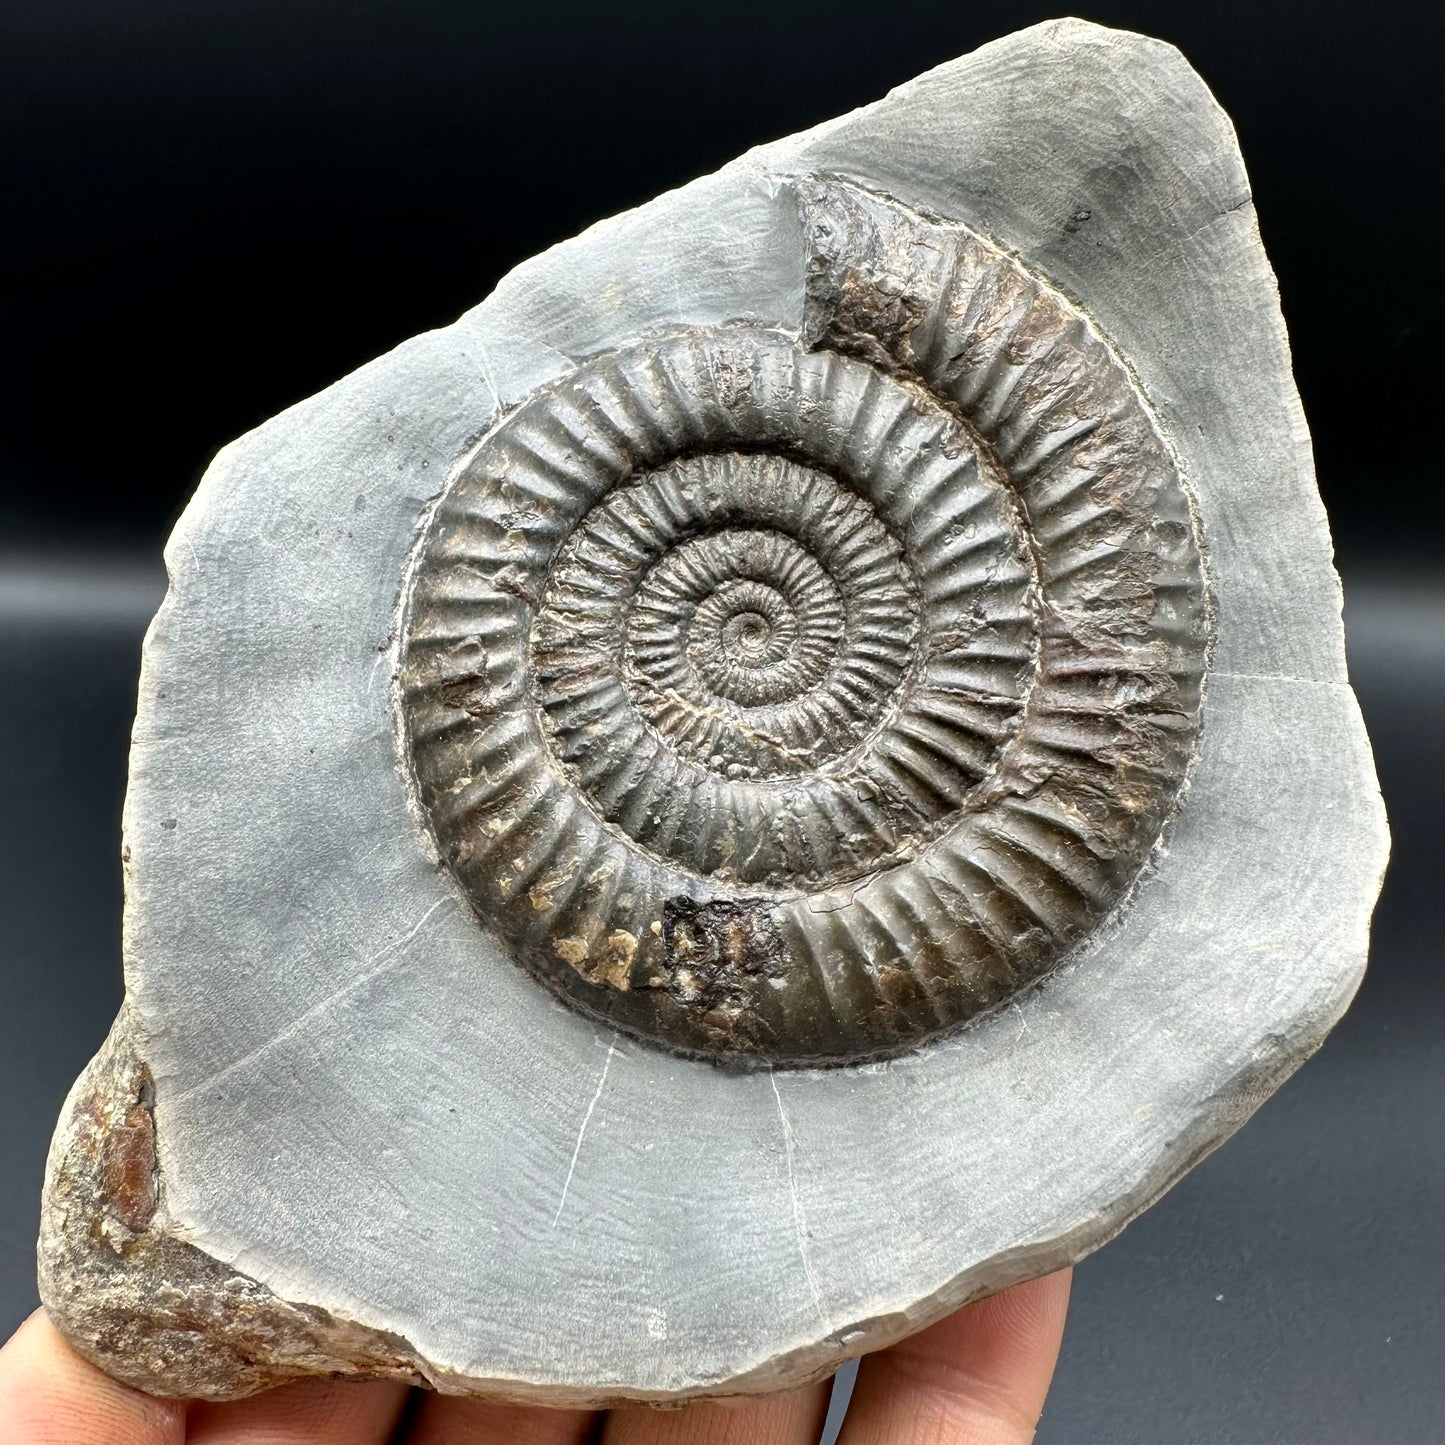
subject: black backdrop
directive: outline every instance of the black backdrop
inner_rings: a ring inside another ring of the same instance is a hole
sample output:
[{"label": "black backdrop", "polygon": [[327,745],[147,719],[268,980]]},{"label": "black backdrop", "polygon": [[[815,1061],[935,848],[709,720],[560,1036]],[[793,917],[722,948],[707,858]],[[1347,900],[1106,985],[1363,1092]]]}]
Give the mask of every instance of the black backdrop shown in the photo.
[{"label": "black backdrop", "polygon": [[[4,195],[5,338],[19,423],[6,428],[1,519],[28,532],[54,527],[157,539],[217,446],[415,332],[456,318],[517,261],[595,220],[715,168],[742,150],[867,102],[921,70],[1058,11],[1049,5],[951,0],[745,0],[709,7],[640,0],[602,4],[433,0],[12,0],[0,10],[0,195]],[[1442,326],[1441,288],[1428,282],[1442,242],[1438,121],[1445,22],[1431,0],[1129,0],[1086,7],[1088,18],[1156,34],[1181,46],[1234,118],[1253,180],[1264,239],[1278,272],[1325,491],[1346,559],[1367,546],[1422,546],[1425,506],[1439,527],[1438,487],[1423,485],[1437,445],[1423,420],[1439,409],[1428,353]]]},{"label": "black backdrop", "polygon": [[[45,1143],[68,1082],[98,1043],[119,999],[118,818],[140,630],[159,596],[158,544],[217,446],[420,329],[452,321],[523,257],[768,140],[867,102],[923,69],[1055,12],[1043,5],[921,0],[746,0],[707,9],[639,0],[600,5],[429,0],[10,0],[0,8],[0,289],[6,422],[0,441],[0,1089],[0,1335],[32,1307],[35,1210]],[[1438,153],[1445,10],[1427,0],[1205,0],[1090,5],[1089,18],[1162,36],[1183,48],[1236,121],[1281,292],[1347,586],[1352,668],[1374,739],[1397,842],[1365,989],[1326,1049],[1230,1144],[1079,1271],[1075,1307],[1041,1442],[1141,1445],[1367,1442],[1434,1445],[1445,1436],[1445,1249],[1442,1245],[1440,866],[1445,854],[1445,605],[1438,450],[1441,208]]]}]

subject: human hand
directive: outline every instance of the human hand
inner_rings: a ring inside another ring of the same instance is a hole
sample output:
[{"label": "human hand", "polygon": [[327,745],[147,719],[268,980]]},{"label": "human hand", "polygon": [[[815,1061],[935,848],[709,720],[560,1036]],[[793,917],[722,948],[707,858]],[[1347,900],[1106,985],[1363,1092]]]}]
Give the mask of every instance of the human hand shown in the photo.
[{"label": "human hand", "polygon": [[[111,1379],[74,1353],[38,1310],[0,1351],[0,1439],[8,1445],[421,1445],[769,1445],[816,1445],[825,1415],[829,1390],[827,1381],[777,1396],[724,1403],[700,1402],[671,1412],[633,1406],[604,1413],[511,1407],[417,1391],[390,1382],[301,1381],[239,1401],[222,1404],[158,1400]],[[863,1357],[840,1445],[1025,1445],[1032,1437],[1058,1356],[1071,1278],[1065,1271],[1009,1289],[966,1308],[893,1347]]]}]

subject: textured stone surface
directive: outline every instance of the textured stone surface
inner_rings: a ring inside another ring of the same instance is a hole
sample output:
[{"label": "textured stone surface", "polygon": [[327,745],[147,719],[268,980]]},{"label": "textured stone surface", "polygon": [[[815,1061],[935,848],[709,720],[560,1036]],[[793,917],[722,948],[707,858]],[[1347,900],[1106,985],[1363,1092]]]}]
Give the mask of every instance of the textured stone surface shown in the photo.
[{"label": "textured stone surface", "polygon": [[1319,1043],[1358,983],[1387,840],[1367,744],[1344,672],[1339,596],[1276,298],[1229,123],[1175,50],[1071,20],[1034,28],[930,73],[869,108],[771,146],[524,264],[455,326],[417,338],[224,450],[170,541],[171,589],[147,643],[125,821],[127,1010],[66,1108],[52,1156],[40,1262],[44,1300],[70,1338],[107,1369],[150,1390],[232,1396],[296,1374],[358,1372],[559,1404],[765,1390],[803,1381],[979,1295],[1078,1257],[1107,1239],[1242,1120]]}]

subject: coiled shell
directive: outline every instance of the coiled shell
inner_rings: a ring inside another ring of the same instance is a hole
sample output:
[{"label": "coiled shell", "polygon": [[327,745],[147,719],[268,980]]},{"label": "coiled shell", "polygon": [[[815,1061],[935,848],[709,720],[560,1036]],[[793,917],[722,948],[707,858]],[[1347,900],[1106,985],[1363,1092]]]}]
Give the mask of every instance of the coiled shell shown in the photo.
[{"label": "coiled shell", "polygon": [[854,1062],[918,1045],[1010,997],[1065,959],[1119,905],[1169,820],[1193,754],[1208,640],[1208,602],[1188,493],[1126,367],[1079,309],[978,235],[838,180],[797,181],[810,257],[806,308],[797,332],[739,324],[639,338],[534,393],[482,439],[442,496],[412,564],[399,697],[408,767],[437,845],[477,912],[521,964],[576,1008],[679,1051],[792,1063]]}]

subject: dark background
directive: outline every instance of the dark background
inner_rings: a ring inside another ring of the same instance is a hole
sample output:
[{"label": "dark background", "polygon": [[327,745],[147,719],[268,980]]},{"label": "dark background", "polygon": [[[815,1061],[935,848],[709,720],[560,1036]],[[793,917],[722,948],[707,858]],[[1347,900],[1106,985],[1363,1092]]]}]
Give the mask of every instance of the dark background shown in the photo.
[{"label": "dark background", "polygon": [[[603,5],[384,0],[12,0],[0,10],[0,195],[4,196],[5,331],[18,424],[5,428],[3,522],[154,546],[217,446],[419,330],[451,322],[515,263],[592,222],[715,168],[743,150],[868,102],[924,69],[1060,10],[1046,5],[875,0],[741,0],[709,7],[629,0]],[[1427,359],[1441,330],[1440,112],[1445,22],[1431,0],[1136,3],[1087,6],[1087,18],[1156,34],[1179,44],[1236,121],[1293,336],[1301,388],[1319,446],[1321,483],[1347,563],[1373,546],[1433,551],[1440,524],[1436,435],[1419,421],[1438,413],[1438,372]]]},{"label": "dark background", "polygon": [[[526,255],[767,141],[867,102],[926,68],[1061,9],[1038,5],[780,0],[704,8],[630,0],[605,5],[313,0],[12,0],[0,10],[0,294],[7,417],[0,439],[0,1084],[0,1335],[34,1305],[32,1244],[44,1143],[68,1083],[102,1037],[120,996],[118,821],[140,633],[160,594],[159,544],[217,446],[417,331],[450,322]],[[1442,207],[1439,156],[1445,10],[1425,0],[1134,2],[1076,12],[1174,41],[1235,119],[1280,288],[1347,590],[1352,668],[1374,739],[1396,839],[1367,985],[1325,1051],[1230,1145],[1079,1271],[1074,1314],[1040,1441],[1159,1445],[1181,1442],[1438,1442],[1445,1434],[1439,921],[1445,837],[1445,582],[1439,452]]]}]

